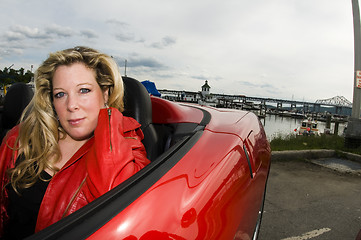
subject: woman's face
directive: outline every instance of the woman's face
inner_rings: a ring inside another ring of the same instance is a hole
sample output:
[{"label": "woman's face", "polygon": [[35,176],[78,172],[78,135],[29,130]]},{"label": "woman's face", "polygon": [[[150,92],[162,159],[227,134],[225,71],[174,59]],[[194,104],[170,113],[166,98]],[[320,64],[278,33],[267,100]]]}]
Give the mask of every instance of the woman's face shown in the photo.
[{"label": "woman's face", "polygon": [[87,68],[83,63],[75,63],[68,66],[63,65],[56,68],[53,78],[53,101],[54,107],[59,119],[60,124],[67,134],[73,139],[77,141],[85,140],[91,137],[97,125],[98,115],[101,108],[103,108],[108,99],[108,91],[103,92],[97,82],[94,70]]}]

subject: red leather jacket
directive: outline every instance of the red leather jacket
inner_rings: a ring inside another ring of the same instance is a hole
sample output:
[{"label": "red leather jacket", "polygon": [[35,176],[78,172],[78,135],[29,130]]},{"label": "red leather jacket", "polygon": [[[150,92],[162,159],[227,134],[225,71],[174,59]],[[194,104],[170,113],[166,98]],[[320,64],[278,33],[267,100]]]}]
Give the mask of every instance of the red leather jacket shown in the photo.
[{"label": "red leather jacket", "polygon": [[[53,177],[50,181],[40,207],[35,232],[39,231],[43,229],[84,206],[116,186],[134,174],[148,164],[149,160],[146,157],[145,149],[141,141],[144,137],[139,124],[136,120],[128,117],[124,117],[118,110],[111,108],[111,118],[107,109],[102,109],[99,115],[98,124],[93,137],[84,144]],[[13,168],[17,155],[17,151],[12,150],[19,132],[19,128],[15,126],[7,135],[1,146],[0,153],[0,184],[2,189],[0,199],[0,227],[1,233],[8,217],[6,212],[7,194],[5,187],[9,180],[5,172],[9,168]]]}]

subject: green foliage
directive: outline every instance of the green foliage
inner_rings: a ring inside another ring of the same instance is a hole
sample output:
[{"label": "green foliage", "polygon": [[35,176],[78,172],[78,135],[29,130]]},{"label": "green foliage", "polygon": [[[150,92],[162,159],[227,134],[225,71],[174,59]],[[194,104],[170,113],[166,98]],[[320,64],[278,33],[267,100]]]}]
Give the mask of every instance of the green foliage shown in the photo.
[{"label": "green foliage", "polygon": [[32,78],[35,75],[29,70],[26,71],[26,73],[24,68],[21,68],[17,70],[10,68],[5,68],[2,70],[0,70],[0,82],[1,86],[3,86],[17,82],[22,82],[26,83],[30,82]]},{"label": "green foliage", "polygon": [[276,137],[270,143],[272,151],[295,150],[299,150],[322,149],[330,149],[338,151],[353,152],[351,153],[361,154],[361,147],[356,149],[352,149],[346,148],[344,142],[345,138],[337,135],[332,135],[310,136],[297,136],[292,134],[284,137],[280,136]]}]

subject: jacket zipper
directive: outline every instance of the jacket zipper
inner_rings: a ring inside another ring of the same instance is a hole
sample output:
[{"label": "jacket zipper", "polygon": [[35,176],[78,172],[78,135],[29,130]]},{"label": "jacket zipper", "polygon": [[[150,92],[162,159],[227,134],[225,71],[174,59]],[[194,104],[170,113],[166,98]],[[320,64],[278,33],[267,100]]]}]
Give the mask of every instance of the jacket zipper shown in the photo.
[{"label": "jacket zipper", "polygon": [[110,150],[112,153],[112,149],[111,134],[111,125],[110,121],[111,115],[111,109],[109,108],[106,110],[108,111],[109,121],[109,129],[110,137],[109,141],[110,145]]},{"label": "jacket zipper", "polygon": [[74,201],[76,196],[77,196],[80,190],[84,184],[86,180],[87,177],[85,177],[79,186],[76,191],[73,195],[64,212],[61,218],[64,218],[69,210],[70,207]]}]

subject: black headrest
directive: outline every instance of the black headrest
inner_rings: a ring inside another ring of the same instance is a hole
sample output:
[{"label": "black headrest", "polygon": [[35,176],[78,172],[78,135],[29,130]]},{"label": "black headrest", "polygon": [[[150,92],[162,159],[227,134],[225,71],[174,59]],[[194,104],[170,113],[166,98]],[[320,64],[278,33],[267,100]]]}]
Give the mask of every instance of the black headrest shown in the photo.
[{"label": "black headrest", "polygon": [[135,119],[141,124],[143,129],[149,125],[152,121],[152,106],[149,94],[145,87],[144,87],[142,83],[135,79],[128,77],[122,77],[123,79],[125,92],[124,95],[124,104],[125,108],[123,114],[127,116],[131,117]]},{"label": "black headrest", "polygon": [[24,109],[29,103],[34,95],[33,91],[30,86],[24,83],[14,83],[8,90],[5,96],[4,103],[2,119],[2,129],[10,129],[15,126],[18,122]]}]

